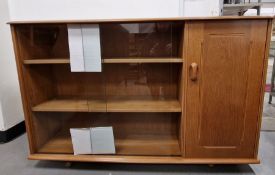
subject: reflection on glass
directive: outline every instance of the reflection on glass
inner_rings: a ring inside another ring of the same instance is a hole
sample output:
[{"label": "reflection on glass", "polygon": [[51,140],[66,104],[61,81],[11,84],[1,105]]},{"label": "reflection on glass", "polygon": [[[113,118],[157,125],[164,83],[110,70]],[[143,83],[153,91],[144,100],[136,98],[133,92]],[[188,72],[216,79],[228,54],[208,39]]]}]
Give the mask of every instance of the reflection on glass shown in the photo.
[{"label": "reflection on glass", "polygon": [[112,57],[177,57],[178,53],[181,31],[182,26],[176,23],[166,23],[145,23],[123,24],[105,24],[101,25],[101,34],[102,52],[102,56],[105,58]]}]

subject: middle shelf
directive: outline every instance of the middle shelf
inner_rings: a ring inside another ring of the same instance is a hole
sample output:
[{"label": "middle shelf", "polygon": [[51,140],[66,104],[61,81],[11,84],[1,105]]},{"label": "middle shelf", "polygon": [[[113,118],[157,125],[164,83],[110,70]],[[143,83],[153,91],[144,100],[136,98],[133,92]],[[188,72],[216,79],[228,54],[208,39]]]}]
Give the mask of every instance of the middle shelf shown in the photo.
[{"label": "middle shelf", "polygon": [[32,106],[32,110],[38,112],[182,112],[181,107],[179,101],[175,99],[156,100],[154,99],[135,99],[131,100],[127,99],[117,99],[99,100],[71,99],[54,99],[43,102],[33,107]]},{"label": "middle shelf", "polygon": [[[176,57],[174,58],[156,57],[117,57],[115,58],[106,58],[102,59],[102,63],[182,63],[184,59]],[[26,59],[22,62],[25,64],[70,64],[70,59],[68,58],[45,58],[43,59]]]}]

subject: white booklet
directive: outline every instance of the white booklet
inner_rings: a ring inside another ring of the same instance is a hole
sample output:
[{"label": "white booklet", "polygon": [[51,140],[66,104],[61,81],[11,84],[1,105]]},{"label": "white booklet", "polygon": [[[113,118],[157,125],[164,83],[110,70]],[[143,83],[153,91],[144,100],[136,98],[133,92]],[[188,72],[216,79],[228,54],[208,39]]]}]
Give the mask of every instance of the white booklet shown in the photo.
[{"label": "white booklet", "polygon": [[70,61],[71,71],[74,72],[83,72],[85,71],[84,64],[83,46],[82,35],[81,24],[68,24],[67,29],[68,27],[68,37],[69,45],[70,57]]},{"label": "white booklet", "polygon": [[114,141],[113,128],[111,127],[96,127],[92,128],[71,128],[70,130],[72,141],[74,153],[74,155],[89,154],[115,154],[115,145]]},{"label": "white booklet", "polygon": [[70,59],[71,71],[74,72],[101,72],[102,68],[101,67],[101,53],[100,38],[100,34],[99,25],[97,24],[68,24],[68,37],[69,43]]},{"label": "white booklet", "polygon": [[111,127],[94,127],[96,128],[91,128],[91,134],[92,146],[92,150],[93,154],[115,154],[115,146],[114,141],[113,128]]},{"label": "white booklet", "polygon": [[92,147],[91,140],[90,129],[88,128],[71,128],[70,131],[72,141],[73,145],[74,155],[85,154],[91,154],[92,152]]},{"label": "white booklet", "polygon": [[81,24],[83,41],[84,62],[84,66],[85,72],[101,72],[101,55],[100,40],[100,36],[99,25],[97,24],[83,24],[82,26]]}]

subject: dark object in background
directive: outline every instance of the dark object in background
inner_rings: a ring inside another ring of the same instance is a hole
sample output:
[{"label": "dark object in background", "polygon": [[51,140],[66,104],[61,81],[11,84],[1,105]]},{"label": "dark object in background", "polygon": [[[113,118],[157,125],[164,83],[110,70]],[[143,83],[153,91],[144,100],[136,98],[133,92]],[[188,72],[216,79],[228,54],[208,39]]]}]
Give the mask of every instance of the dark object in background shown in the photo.
[{"label": "dark object in background", "polygon": [[241,0],[224,0],[224,4],[237,4],[241,3]]}]

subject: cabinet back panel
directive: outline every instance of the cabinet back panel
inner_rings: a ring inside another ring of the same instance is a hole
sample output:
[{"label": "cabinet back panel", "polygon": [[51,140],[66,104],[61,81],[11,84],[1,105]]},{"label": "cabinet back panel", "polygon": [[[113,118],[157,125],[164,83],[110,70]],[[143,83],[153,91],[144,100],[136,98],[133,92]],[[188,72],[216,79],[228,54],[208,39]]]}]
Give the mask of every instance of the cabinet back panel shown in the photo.
[{"label": "cabinet back panel", "polygon": [[179,53],[179,47],[181,40],[181,34],[183,26],[183,23],[169,22],[160,22],[156,23],[128,23],[122,24],[101,24],[100,27],[101,44],[102,52],[102,57],[106,58],[111,57],[178,57]]},{"label": "cabinet back panel", "polygon": [[16,30],[20,47],[21,59],[43,59],[48,58],[46,59],[55,58],[68,58],[69,56],[68,38],[67,25],[61,24],[63,25],[56,25],[48,24],[50,25],[42,24],[37,24],[33,25],[24,25],[16,27]]},{"label": "cabinet back panel", "polygon": [[54,71],[54,78],[57,90],[57,96],[62,97],[77,97],[81,98],[86,97],[100,97],[104,99],[105,97],[116,98],[146,97],[151,98],[171,98],[178,99],[178,88],[181,65],[175,64],[112,64],[110,65],[103,65],[103,72],[99,73],[80,73],[70,72],[69,66],[65,65],[55,65],[53,69]]}]

